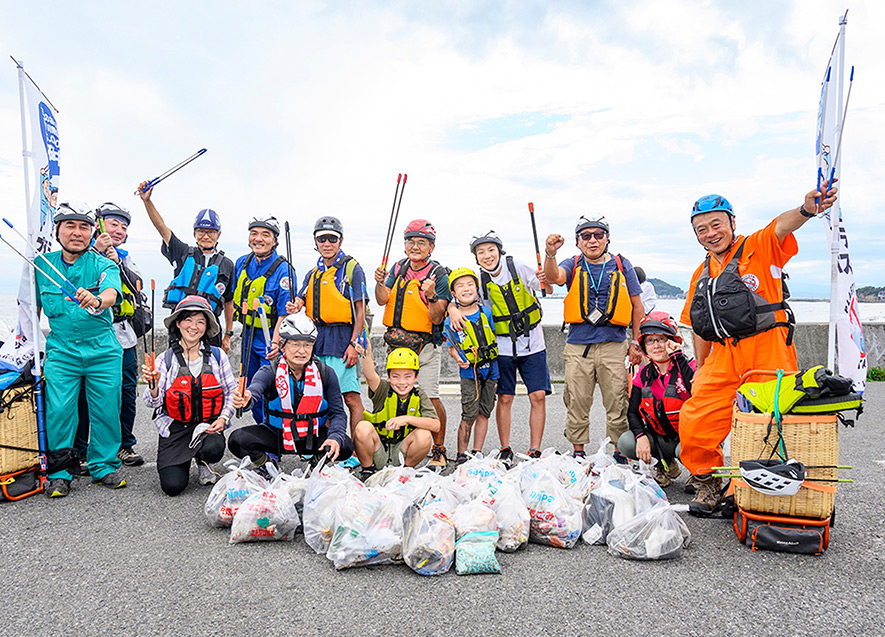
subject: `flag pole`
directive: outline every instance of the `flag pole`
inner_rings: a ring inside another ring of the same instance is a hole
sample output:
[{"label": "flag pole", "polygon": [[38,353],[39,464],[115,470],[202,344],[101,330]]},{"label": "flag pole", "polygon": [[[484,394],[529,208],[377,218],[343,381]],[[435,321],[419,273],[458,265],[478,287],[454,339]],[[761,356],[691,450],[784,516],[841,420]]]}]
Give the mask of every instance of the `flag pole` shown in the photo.
[{"label": "flag pole", "polygon": [[[830,215],[830,247],[831,269],[830,311],[827,365],[830,370],[836,371],[837,337],[837,315],[841,309],[838,305],[837,291],[839,236],[841,228],[841,204],[836,218]],[[844,113],[843,108],[844,70],[847,11],[839,19],[840,30],[837,45],[840,49],[839,64],[837,71],[836,128],[836,137],[841,145],[842,126]],[[841,159],[838,155],[832,159],[836,160],[833,174],[841,177]]]},{"label": "flag pole", "polygon": [[[33,374],[35,386],[35,402],[38,432],[38,447],[41,453],[40,460],[41,468],[44,472],[47,468],[46,453],[48,449],[46,436],[44,403],[41,362],[40,357],[42,332],[40,326],[40,318],[37,311],[37,305],[35,281],[35,272],[33,268],[28,268],[31,318],[33,331],[31,336],[34,354]],[[29,163],[33,157],[33,152],[28,150],[26,121],[25,116],[25,88],[24,83],[27,76],[22,61],[14,60],[18,69],[20,96],[20,109],[22,136],[22,148],[26,205],[26,215],[29,219],[28,232],[30,238],[34,239],[34,231],[27,211],[29,210],[31,193],[29,175]]]}]

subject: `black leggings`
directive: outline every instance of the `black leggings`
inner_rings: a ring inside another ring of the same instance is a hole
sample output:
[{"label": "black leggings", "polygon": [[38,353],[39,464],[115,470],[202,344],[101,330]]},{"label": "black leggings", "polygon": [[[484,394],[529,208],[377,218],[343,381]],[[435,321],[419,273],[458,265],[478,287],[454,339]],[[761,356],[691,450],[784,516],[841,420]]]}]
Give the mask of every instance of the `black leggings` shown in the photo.
[{"label": "black leggings", "polygon": [[[252,461],[260,461],[263,456],[268,453],[280,455],[284,453],[297,453],[303,455],[315,455],[319,450],[319,445],[326,440],[328,430],[322,426],[319,430],[319,435],[310,439],[313,444],[309,449],[307,445],[308,438],[295,438],[295,452],[285,452],[282,440],[282,430],[262,425],[254,425],[237,429],[229,435],[228,446],[232,454],[239,458],[244,458],[247,454]],[[347,435],[341,447],[337,461],[346,460],[352,456],[354,449],[352,440]]]},{"label": "black leggings", "polygon": [[[178,495],[184,491],[188,484],[190,471],[190,461],[176,465],[171,465],[158,470],[161,488],[166,495],[173,496]],[[225,449],[224,437],[212,435],[205,438],[196,459],[210,464],[218,462],[223,456]]]}]

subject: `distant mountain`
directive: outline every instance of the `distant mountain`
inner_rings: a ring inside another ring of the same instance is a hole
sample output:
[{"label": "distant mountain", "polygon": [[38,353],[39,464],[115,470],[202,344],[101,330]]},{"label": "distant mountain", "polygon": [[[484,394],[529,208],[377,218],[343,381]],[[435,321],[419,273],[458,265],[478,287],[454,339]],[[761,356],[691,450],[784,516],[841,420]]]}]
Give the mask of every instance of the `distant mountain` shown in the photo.
[{"label": "distant mountain", "polygon": [[654,286],[656,294],[658,298],[685,298],[685,293],[683,290],[660,279],[654,278],[649,278],[648,281]]}]

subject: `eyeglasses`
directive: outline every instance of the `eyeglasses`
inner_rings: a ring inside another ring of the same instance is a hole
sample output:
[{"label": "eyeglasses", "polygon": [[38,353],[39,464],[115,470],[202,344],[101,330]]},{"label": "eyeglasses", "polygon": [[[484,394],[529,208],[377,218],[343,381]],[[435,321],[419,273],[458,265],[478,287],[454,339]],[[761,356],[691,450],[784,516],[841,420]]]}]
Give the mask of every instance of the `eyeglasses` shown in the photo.
[{"label": "eyeglasses", "polygon": [[429,247],[430,243],[425,239],[405,239],[405,247],[419,247],[424,248]]},{"label": "eyeglasses", "polygon": [[606,235],[606,233],[602,231],[595,232],[583,232],[578,236],[584,241],[590,241],[591,239],[595,239],[600,242]]},{"label": "eyeglasses", "polygon": [[212,236],[217,235],[218,231],[213,229],[197,228],[194,231],[195,235],[208,236]]},{"label": "eyeglasses", "polygon": [[330,234],[325,235],[320,235],[315,237],[316,243],[337,243],[340,239],[340,237]]},{"label": "eyeglasses", "polygon": [[669,339],[664,336],[647,336],[645,340],[646,344],[666,343]]},{"label": "eyeglasses", "polygon": [[305,351],[309,350],[313,347],[313,343],[309,341],[288,341],[288,346],[296,350]]}]

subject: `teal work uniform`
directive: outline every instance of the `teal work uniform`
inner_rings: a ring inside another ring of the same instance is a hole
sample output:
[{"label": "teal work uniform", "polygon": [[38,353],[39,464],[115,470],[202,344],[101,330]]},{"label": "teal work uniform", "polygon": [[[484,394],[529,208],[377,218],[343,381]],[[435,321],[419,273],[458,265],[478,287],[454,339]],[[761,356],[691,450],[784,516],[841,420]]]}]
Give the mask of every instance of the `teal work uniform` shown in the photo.
[{"label": "teal work uniform", "polygon": [[[119,467],[121,461],[116,457],[121,445],[120,413],[122,373],[122,349],[114,333],[112,311],[109,307],[95,316],[72,301],[42,274],[36,272],[37,302],[49,320],[50,330],[46,344],[46,360],[43,368],[46,385],[46,431],[48,450],[53,451],[73,447],[78,423],[78,399],[81,383],[84,378],[91,428],[87,454],[87,463],[92,479],[99,480]],[[76,288],[84,287],[97,295],[110,288],[117,291],[116,305],[122,299],[119,269],[111,260],[91,252],[85,252],[71,265],[64,263],[61,251],[53,251],[45,255]],[[48,474],[50,480],[60,478],[71,480],[72,476],[67,470]],[[57,281],[58,275],[49,268],[44,266],[44,270]]]}]

